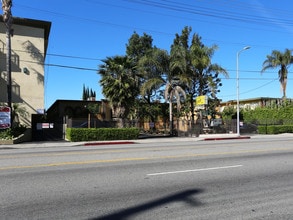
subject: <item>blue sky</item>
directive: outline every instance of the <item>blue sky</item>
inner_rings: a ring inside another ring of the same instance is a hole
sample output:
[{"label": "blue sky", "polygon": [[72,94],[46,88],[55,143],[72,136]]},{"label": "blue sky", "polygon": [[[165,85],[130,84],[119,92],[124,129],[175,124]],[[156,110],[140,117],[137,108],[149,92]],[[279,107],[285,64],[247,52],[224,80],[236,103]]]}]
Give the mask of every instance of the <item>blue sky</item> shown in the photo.
[{"label": "blue sky", "polygon": [[[206,46],[218,45],[218,49],[214,55],[212,62],[219,64],[229,72],[229,79],[223,77],[221,91],[217,96],[224,101],[236,100],[236,53],[246,46],[251,46],[251,49],[241,52],[239,58],[240,94],[240,99],[259,97],[282,97],[282,94],[276,70],[269,70],[261,75],[262,64],[266,57],[273,50],[283,51],[287,48],[292,50],[293,28],[293,4],[292,0],[277,1],[273,0],[140,0],[81,0],[77,1],[47,0],[13,0],[12,16],[48,21],[52,23],[46,60],[45,73],[45,109],[49,108],[57,99],[81,99],[84,85],[96,91],[97,99],[104,98],[101,92],[97,71],[102,59],[110,56],[125,55],[127,41],[135,31],[140,35],[146,33],[153,37],[153,45],[169,51],[176,33],[180,33],[185,26],[192,26],[192,33],[197,33],[202,37],[202,41]],[[287,89],[287,97],[293,98],[293,74],[290,67]],[[58,65],[67,66],[68,68],[58,67]]]}]

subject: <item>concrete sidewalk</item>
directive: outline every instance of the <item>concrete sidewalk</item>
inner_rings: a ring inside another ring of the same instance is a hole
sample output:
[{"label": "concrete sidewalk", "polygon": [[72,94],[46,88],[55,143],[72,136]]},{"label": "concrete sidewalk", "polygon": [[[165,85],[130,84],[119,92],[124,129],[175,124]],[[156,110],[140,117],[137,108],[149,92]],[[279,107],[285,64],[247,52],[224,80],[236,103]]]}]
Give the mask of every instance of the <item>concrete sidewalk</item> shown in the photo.
[{"label": "concrete sidewalk", "polygon": [[0,149],[7,149],[38,148],[61,147],[87,146],[109,145],[128,144],[150,143],[154,143],[158,142],[162,143],[175,142],[179,142],[202,141],[211,141],[230,140],[241,139],[239,140],[246,139],[253,139],[269,137],[272,138],[292,137],[293,139],[293,134],[289,133],[284,134],[274,135],[259,135],[255,134],[251,135],[241,135],[240,137],[235,134],[202,134],[198,137],[156,137],[148,138],[133,140],[126,140],[104,141],[100,141],[78,142],[60,141],[44,142],[26,142],[18,144],[6,145],[0,145]]}]

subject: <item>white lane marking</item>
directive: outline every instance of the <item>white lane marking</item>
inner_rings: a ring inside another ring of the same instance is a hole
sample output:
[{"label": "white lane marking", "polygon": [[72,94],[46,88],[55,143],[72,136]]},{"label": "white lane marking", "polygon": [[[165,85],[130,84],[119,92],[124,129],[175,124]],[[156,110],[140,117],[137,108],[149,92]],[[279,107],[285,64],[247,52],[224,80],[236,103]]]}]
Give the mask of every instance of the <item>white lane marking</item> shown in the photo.
[{"label": "white lane marking", "polygon": [[217,167],[205,168],[190,170],[173,171],[166,172],[156,173],[147,174],[147,176],[151,176],[164,175],[171,174],[184,173],[193,172],[206,171],[213,170],[226,169],[242,167],[244,165],[233,165],[231,166]]}]

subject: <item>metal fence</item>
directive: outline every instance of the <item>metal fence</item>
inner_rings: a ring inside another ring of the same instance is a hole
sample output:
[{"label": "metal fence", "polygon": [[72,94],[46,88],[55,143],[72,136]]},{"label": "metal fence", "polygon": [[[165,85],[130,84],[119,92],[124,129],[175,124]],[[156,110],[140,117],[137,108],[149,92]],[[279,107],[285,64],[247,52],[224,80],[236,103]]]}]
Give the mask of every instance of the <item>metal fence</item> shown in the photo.
[{"label": "metal fence", "polygon": [[[215,134],[228,133],[237,133],[237,119],[225,120],[221,120],[221,123],[214,124],[211,120],[204,119],[202,120],[197,120],[194,124],[189,120],[179,119],[173,120],[173,126],[174,130],[170,133],[170,126],[169,121],[157,121],[153,122],[134,120],[128,120],[122,121],[118,119],[110,121],[103,121],[96,119],[78,118],[80,119],[68,119],[67,123],[67,127],[87,128],[89,127],[93,128],[97,128],[124,127],[137,127],[143,133],[158,135],[162,134],[166,135],[171,133],[176,136],[190,136],[188,137],[197,136],[200,134],[204,134],[211,133]],[[257,133],[257,126],[282,125],[293,125],[293,119],[286,120],[282,119],[265,119],[267,120],[240,121],[240,134],[250,134]]]}]

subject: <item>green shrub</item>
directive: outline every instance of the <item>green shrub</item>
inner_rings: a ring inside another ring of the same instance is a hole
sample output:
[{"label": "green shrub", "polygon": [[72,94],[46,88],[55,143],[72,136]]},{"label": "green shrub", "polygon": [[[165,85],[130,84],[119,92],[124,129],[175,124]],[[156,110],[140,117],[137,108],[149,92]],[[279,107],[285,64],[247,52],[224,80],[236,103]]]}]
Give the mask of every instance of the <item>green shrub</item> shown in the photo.
[{"label": "green shrub", "polygon": [[275,106],[274,105],[265,107],[258,107],[253,110],[247,109],[242,109],[241,111],[243,114],[245,123],[249,123],[262,125],[266,124],[267,125],[292,125],[293,123],[293,119],[292,121],[293,115],[293,103],[286,103],[286,101],[283,105]]},{"label": "green shrub", "polygon": [[258,126],[258,133],[261,134],[272,134],[289,133],[293,133],[293,125],[270,125],[266,126]]},{"label": "green shrub", "polygon": [[0,130],[0,140],[11,140],[19,136],[25,132],[26,128],[24,125],[18,125],[18,126],[11,128]]},{"label": "green shrub", "polygon": [[10,129],[0,130],[0,140],[9,140],[13,139],[13,135],[11,129],[9,128]]},{"label": "green shrub", "polygon": [[66,138],[71,141],[75,142],[80,141],[97,141],[112,140],[130,140],[137,139],[139,134],[139,129],[135,128],[67,128],[66,133]]}]

